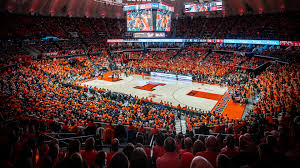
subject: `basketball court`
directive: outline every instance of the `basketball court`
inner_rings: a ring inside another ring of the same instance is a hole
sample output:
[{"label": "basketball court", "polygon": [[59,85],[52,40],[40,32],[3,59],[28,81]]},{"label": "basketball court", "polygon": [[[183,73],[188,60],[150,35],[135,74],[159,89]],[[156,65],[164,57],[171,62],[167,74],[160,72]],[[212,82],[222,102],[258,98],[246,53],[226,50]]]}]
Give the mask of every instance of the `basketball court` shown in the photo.
[{"label": "basketball court", "polygon": [[[230,118],[241,118],[245,107],[237,103],[233,103],[230,99],[231,92],[229,87],[226,87],[217,85],[200,83],[196,82],[186,81],[171,80],[167,79],[155,78],[149,76],[143,77],[140,75],[133,75],[126,77],[123,73],[119,80],[110,78],[110,76],[102,78],[103,79],[98,78],[88,81],[81,83],[82,86],[87,85],[85,86],[107,89],[112,91],[126,94],[136,96],[140,98],[145,98],[152,99],[152,101],[158,103],[162,101],[177,106],[178,104],[182,107],[186,106],[207,111],[213,111],[222,113],[226,113]],[[234,112],[233,105],[237,106],[237,112]],[[230,110],[226,107],[230,105]],[[233,112],[235,115],[231,116]]]}]

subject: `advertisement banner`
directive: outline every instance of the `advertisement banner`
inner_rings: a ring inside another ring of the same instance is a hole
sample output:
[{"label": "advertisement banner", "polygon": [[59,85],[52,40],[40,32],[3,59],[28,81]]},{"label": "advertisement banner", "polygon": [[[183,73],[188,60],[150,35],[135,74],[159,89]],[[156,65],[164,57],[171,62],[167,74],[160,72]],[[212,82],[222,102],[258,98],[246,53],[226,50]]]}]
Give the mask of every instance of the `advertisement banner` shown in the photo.
[{"label": "advertisement banner", "polygon": [[224,43],[224,39],[207,39],[207,43]]},{"label": "advertisement banner", "polygon": [[139,43],[140,42],[184,42],[184,39],[137,39]]},{"label": "advertisement banner", "polygon": [[300,46],[300,41],[281,41],[279,42],[281,46]]},{"label": "advertisement banner", "polygon": [[279,45],[279,41],[277,40],[252,40],[236,39],[224,39],[224,43],[229,43],[244,44],[250,44],[265,45]]},{"label": "advertisement banner", "polygon": [[134,33],[133,36],[135,38],[163,38],[165,37],[165,33],[163,32],[137,32],[139,33]]},{"label": "advertisement banner", "polygon": [[107,39],[107,43],[116,43],[129,42],[140,42],[136,39]]},{"label": "advertisement banner", "polygon": [[215,39],[215,42],[218,43],[224,43],[224,39]]},{"label": "advertisement banner", "polygon": [[42,53],[42,55],[47,56],[54,56],[58,55],[58,52],[49,52],[47,53]]},{"label": "advertisement banner", "polygon": [[[220,43],[239,44],[247,44],[266,45],[276,45],[295,46],[300,46],[300,42],[298,41],[289,41],[269,40],[255,40],[235,39],[167,39],[163,38],[153,39],[146,39],[145,37],[142,39],[108,39],[107,42],[110,43],[129,42],[188,42],[207,43]],[[154,36],[158,37],[158,35],[156,36],[154,31]],[[141,34],[136,35],[139,36],[141,36]],[[153,35],[148,35],[151,36]]]}]

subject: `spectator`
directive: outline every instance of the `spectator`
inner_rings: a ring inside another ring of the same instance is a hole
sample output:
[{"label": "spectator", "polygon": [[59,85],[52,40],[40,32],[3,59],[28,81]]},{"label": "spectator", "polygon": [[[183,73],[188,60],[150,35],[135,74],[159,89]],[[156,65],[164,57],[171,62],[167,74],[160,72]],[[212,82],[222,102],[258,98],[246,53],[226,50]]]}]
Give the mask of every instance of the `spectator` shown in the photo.
[{"label": "spectator", "polygon": [[135,148],[133,144],[131,143],[129,143],[124,147],[123,152],[127,157],[130,161],[131,159],[131,155]]},{"label": "spectator", "polygon": [[216,137],[217,139],[217,143],[218,151],[219,151],[225,146],[224,143],[224,136],[222,134],[218,134]]},{"label": "spectator", "polygon": [[106,164],[105,166],[106,159],[106,155],[105,152],[101,150],[101,151],[98,152],[96,156],[95,164],[95,168],[105,168]]},{"label": "spectator", "polygon": [[219,154],[217,157],[216,164],[217,164],[217,168],[231,168],[232,166],[231,161],[227,156],[223,154]]},{"label": "spectator", "polygon": [[81,144],[79,140],[75,139],[76,140],[72,140],[69,144],[68,149],[68,155],[70,156],[77,152],[80,152],[80,146]]},{"label": "spectator", "polygon": [[22,151],[20,158],[17,160],[16,164],[16,168],[32,168],[33,166],[33,161],[32,163],[33,157],[33,153],[32,149],[28,146],[25,146]]},{"label": "spectator", "polygon": [[260,143],[258,148],[259,156],[259,160],[255,163],[253,167],[258,168],[270,167],[274,168],[278,168],[286,165],[281,165],[279,161],[281,160],[275,155],[275,154],[273,149],[271,145],[263,143],[261,145]]},{"label": "spectator", "polygon": [[130,164],[130,168],[149,168],[150,166],[149,162],[147,158],[147,156],[143,148],[139,147],[138,147],[132,152],[131,157]]},{"label": "spectator", "polygon": [[247,134],[240,136],[239,141],[239,155],[236,155],[238,156],[232,158],[233,160],[233,164],[236,164],[233,166],[251,166],[258,158],[258,154],[253,148],[253,143],[249,134],[247,132]]},{"label": "spectator", "polygon": [[116,152],[111,159],[111,161],[108,167],[109,168],[129,168],[129,161],[126,155],[122,152]]},{"label": "spectator", "polygon": [[50,158],[52,162],[52,165],[50,166],[56,167],[57,162],[58,164],[59,158],[59,145],[56,143],[51,143],[49,147],[48,155]]},{"label": "spectator", "polygon": [[[115,138],[115,139],[112,140],[111,147],[111,152],[107,153],[107,164],[106,162],[107,166],[108,167],[109,167],[111,160],[113,156],[113,155],[117,153],[119,149],[119,140]],[[127,157],[126,155],[126,159],[128,159]]]},{"label": "spectator", "polygon": [[143,125],[143,124],[139,127],[138,128],[138,132],[141,133],[146,134],[146,130]]},{"label": "spectator", "polygon": [[[68,146],[68,152],[66,157],[62,160],[57,163],[57,168],[63,168],[68,167],[73,165],[76,166],[83,166],[83,163],[82,158],[80,154],[80,141],[76,139],[70,142]],[[72,162],[76,162],[79,164],[77,165]],[[73,155],[74,153],[76,155]],[[73,159],[72,157],[73,156]]]},{"label": "spectator", "polygon": [[201,156],[197,156],[192,160],[191,167],[189,168],[213,168],[213,167],[210,162],[203,157]]},{"label": "spectator", "polygon": [[150,158],[150,149],[146,147],[144,147],[144,139],[143,134],[139,134],[136,139],[136,143],[139,144],[141,144],[140,148],[141,147],[142,147],[146,153],[147,157]]},{"label": "spectator", "polygon": [[180,164],[178,156],[176,152],[176,144],[174,139],[170,137],[168,137],[164,142],[164,146],[166,153],[160,157],[156,160],[156,164],[157,168],[168,168],[170,167],[175,168],[179,168],[179,164]]},{"label": "spectator", "polygon": [[85,150],[81,150],[81,154],[83,159],[85,159],[89,167],[90,166],[94,166],[95,164],[96,157],[97,153],[95,150],[95,141],[93,137],[88,138],[85,142]]},{"label": "spectator", "polygon": [[184,139],[184,150],[180,150],[179,153],[189,152],[192,153],[193,142],[191,138],[188,137]]},{"label": "spectator", "polygon": [[189,168],[194,157],[194,155],[190,152],[185,152],[181,155],[180,162],[180,167],[183,168]]},{"label": "spectator", "polygon": [[199,152],[195,155],[197,156],[201,156],[205,158],[216,168],[216,160],[217,156],[219,153],[217,150],[217,138],[216,140],[215,136],[209,135],[206,139],[206,144],[205,142],[206,149],[207,150],[203,152]]},{"label": "spectator", "polygon": [[83,160],[79,152],[76,152],[71,155],[70,160],[68,167],[77,168],[87,168],[86,164],[85,167],[83,161]]},{"label": "spectator", "polygon": [[189,168],[191,162],[194,157],[193,153],[192,152],[192,145],[193,147],[192,139],[188,137],[186,139],[185,137],[184,144],[184,148],[185,148],[184,150],[180,150],[179,152],[180,166],[182,168]]},{"label": "spectator", "polygon": [[164,137],[162,133],[159,133],[156,137],[156,141],[155,139],[156,144],[153,148],[153,159],[155,162],[157,158],[162,156],[165,152],[165,149],[163,145],[164,145]]},{"label": "spectator", "polygon": [[195,155],[199,152],[205,151],[205,147],[204,143],[200,140],[199,139],[195,141],[193,145],[193,155]]},{"label": "spectator", "polygon": [[119,139],[121,142],[125,140],[126,136],[126,132],[125,127],[120,123],[122,122],[118,122],[118,124],[115,128],[115,137]]},{"label": "spectator", "polygon": [[226,146],[223,148],[222,148],[220,153],[223,154],[224,154],[229,158],[231,158],[237,156],[239,152],[238,151],[238,147],[237,149],[234,145],[234,140],[233,136],[229,135],[228,135],[226,139]]}]

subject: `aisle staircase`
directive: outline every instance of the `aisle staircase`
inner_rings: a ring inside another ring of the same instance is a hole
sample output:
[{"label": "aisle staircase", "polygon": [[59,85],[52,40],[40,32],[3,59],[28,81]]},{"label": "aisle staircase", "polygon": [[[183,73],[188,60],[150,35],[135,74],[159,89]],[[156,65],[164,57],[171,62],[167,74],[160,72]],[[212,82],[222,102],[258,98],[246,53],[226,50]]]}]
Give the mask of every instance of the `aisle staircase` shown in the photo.
[{"label": "aisle staircase", "polygon": [[111,36],[108,30],[106,22],[102,19],[100,20],[103,22],[105,29],[105,31],[107,35],[107,37],[111,38]]},{"label": "aisle staircase", "polygon": [[204,32],[204,28],[206,25],[208,21],[207,20],[206,18],[200,29],[201,30],[199,34],[199,37],[202,37]]},{"label": "aisle staircase", "polygon": [[210,51],[209,49],[205,54],[205,56],[202,61],[204,62],[212,53],[211,49]]},{"label": "aisle staircase", "polygon": [[33,47],[29,46],[28,46],[26,47],[25,48],[25,49],[29,54],[33,56],[33,58],[37,58],[40,53],[41,55],[41,51],[40,51]]},{"label": "aisle staircase", "polygon": [[180,132],[184,134],[186,134],[186,132],[187,128],[185,118],[187,117],[181,115],[180,120],[177,116],[177,115],[176,113],[175,120],[175,130],[176,134],[180,133]]}]

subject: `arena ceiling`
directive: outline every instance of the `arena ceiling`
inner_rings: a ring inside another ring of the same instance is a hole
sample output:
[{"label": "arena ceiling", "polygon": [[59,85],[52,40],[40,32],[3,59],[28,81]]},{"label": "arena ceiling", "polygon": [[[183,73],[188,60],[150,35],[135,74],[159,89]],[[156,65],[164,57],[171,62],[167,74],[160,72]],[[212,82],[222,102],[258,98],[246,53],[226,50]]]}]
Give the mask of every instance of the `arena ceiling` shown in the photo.
[{"label": "arena ceiling", "polygon": [[[57,16],[84,17],[101,17],[120,18],[124,17],[124,13],[122,10],[122,4],[131,3],[134,1],[151,1],[149,0],[0,0],[0,10],[4,11],[8,11],[13,13],[46,15]],[[224,7],[225,11],[212,12],[208,13],[193,13],[193,18],[200,15],[212,17],[227,15],[226,16],[243,14],[250,13],[258,13],[262,12],[267,13],[273,13],[281,11],[296,11],[300,10],[300,5],[299,0],[223,0]],[[175,8],[174,17],[182,17],[192,15],[184,13],[184,3],[189,2],[195,2],[198,0],[166,0],[164,1],[176,7]]]}]

